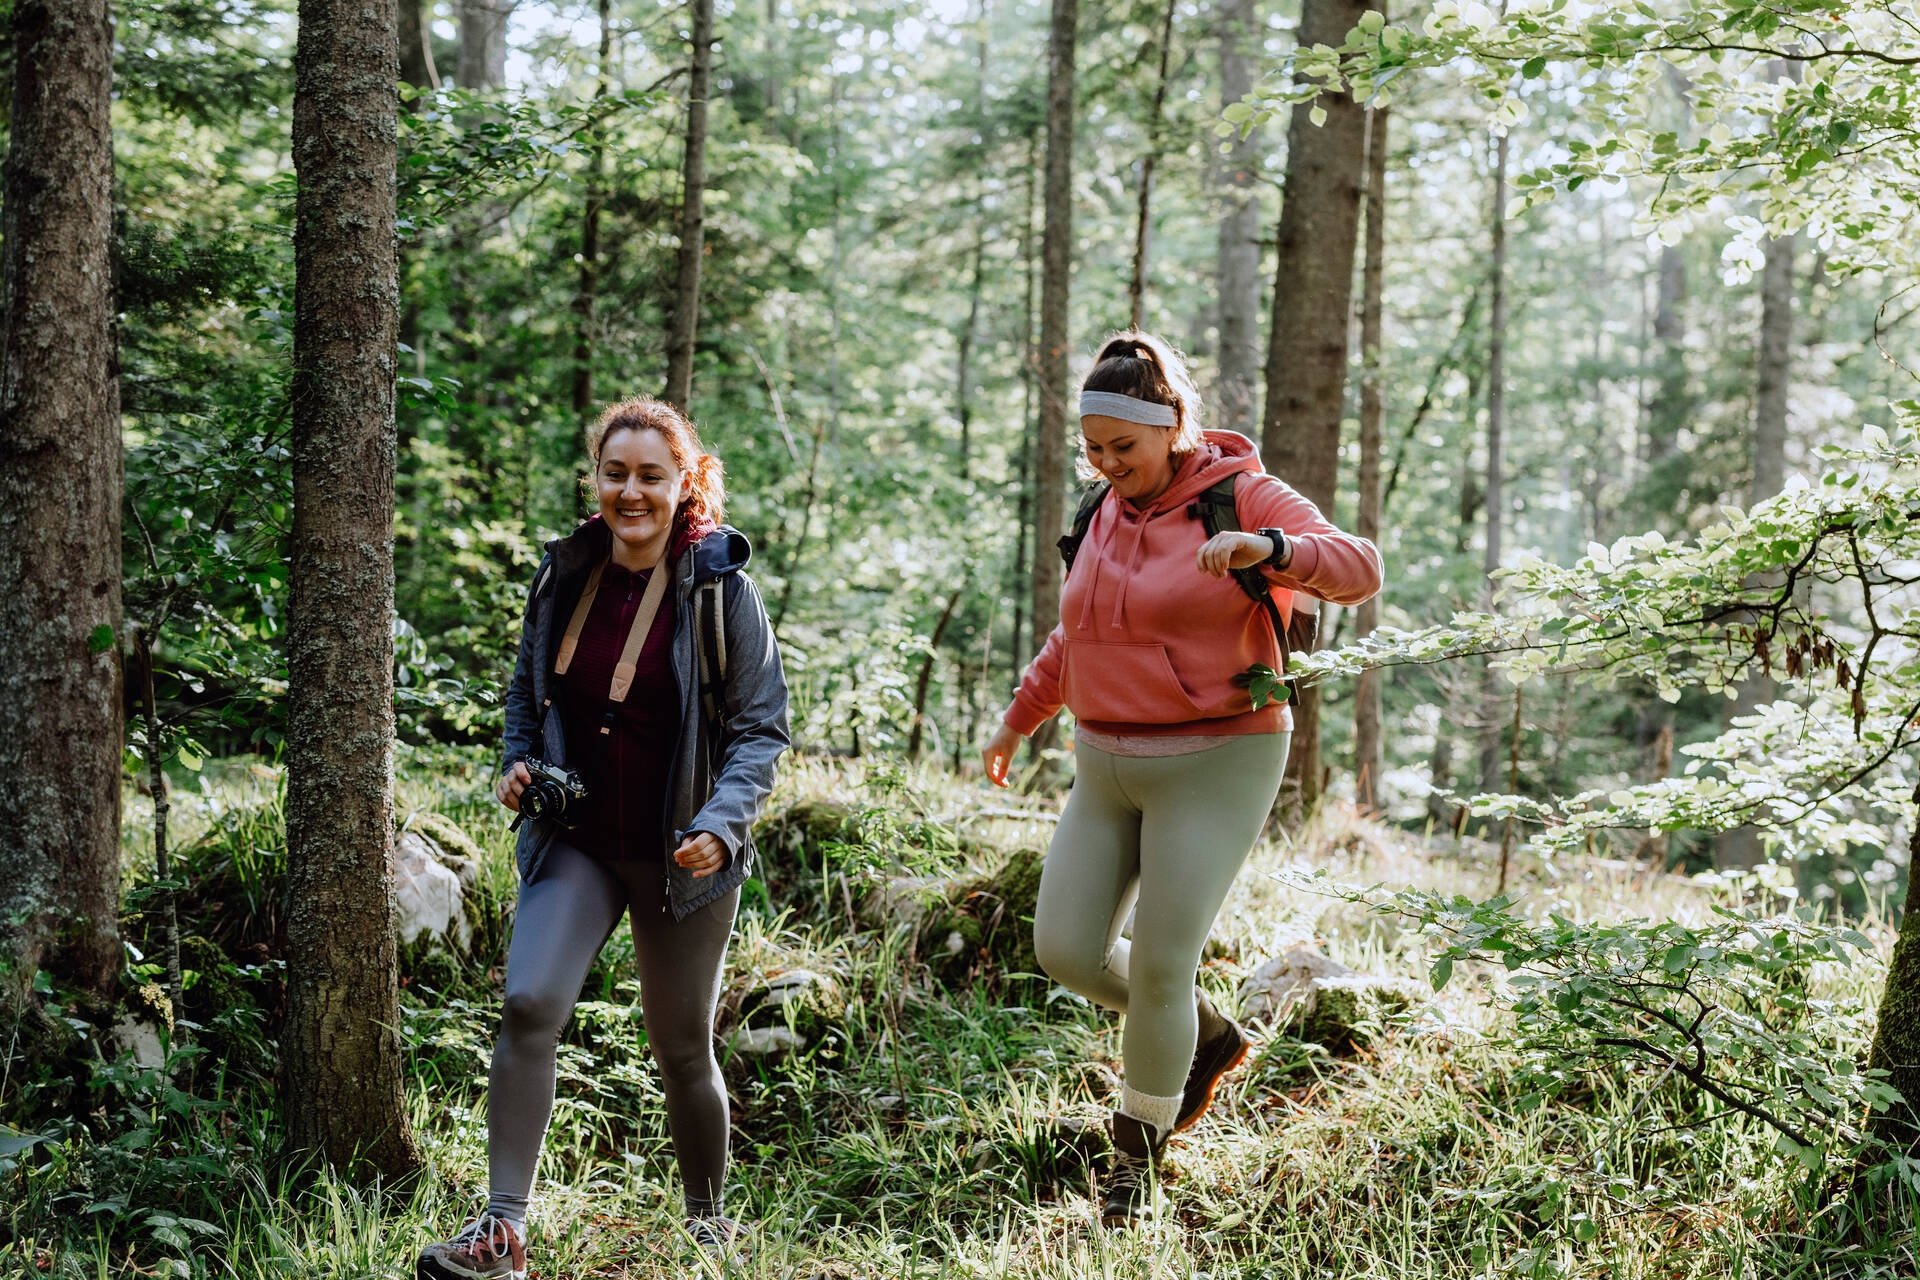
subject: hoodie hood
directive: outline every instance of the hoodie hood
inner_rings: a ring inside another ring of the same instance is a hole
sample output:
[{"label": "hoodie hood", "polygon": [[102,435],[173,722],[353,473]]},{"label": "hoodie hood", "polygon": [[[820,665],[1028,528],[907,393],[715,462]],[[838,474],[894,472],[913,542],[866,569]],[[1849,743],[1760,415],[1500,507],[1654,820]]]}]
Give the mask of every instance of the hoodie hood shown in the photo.
[{"label": "hoodie hood", "polygon": [[[1255,442],[1237,432],[1210,430],[1202,433],[1202,443],[1182,460],[1167,488],[1142,508],[1123,498],[1103,504],[1094,521],[1103,527],[1101,536],[1115,548],[1112,558],[1124,569],[1114,599],[1111,624],[1117,627],[1123,624],[1128,585],[1140,570],[1148,524],[1171,515],[1185,519],[1187,505],[1218,482],[1238,472],[1260,472],[1262,468]],[[1093,580],[1086,591],[1078,625],[1083,630],[1092,625],[1095,590],[1107,555],[1093,558]]]},{"label": "hoodie hood", "polygon": [[[723,525],[708,531],[681,554],[678,560],[680,576],[696,584],[745,568],[751,560],[751,543],[739,530]],[[610,530],[597,513],[581,524],[573,533],[545,544],[556,577],[563,580],[584,572],[610,555],[612,536]]]}]

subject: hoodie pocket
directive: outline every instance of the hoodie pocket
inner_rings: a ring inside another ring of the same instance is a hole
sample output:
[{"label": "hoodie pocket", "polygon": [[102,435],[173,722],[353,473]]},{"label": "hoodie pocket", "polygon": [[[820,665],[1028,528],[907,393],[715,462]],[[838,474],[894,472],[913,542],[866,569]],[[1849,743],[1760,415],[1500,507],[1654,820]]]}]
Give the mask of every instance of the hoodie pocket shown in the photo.
[{"label": "hoodie pocket", "polygon": [[1068,638],[1061,686],[1065,702],[1076,718],[1137,724],[1172,724],[1204,719],[1206,713],[1198,706],[1177,677],[1165,645],[1149,643],[1098,642]]}]

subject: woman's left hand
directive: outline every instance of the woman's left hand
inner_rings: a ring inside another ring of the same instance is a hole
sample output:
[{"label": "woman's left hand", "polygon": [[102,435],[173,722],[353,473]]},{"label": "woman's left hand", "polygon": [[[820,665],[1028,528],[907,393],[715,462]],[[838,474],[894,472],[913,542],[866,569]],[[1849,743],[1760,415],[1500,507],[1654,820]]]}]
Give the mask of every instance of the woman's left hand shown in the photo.
[{"label": "woman's left hand", "polygon": [[717,838],[704,831],[690,832],[673,853],[674,860],[678,865],[691,871],[695,878],[703,878],[716,872],[724,865],[727,855],[725,848]]},{"label": "woman's left hand", "polygon": [[1221,578],[1230,570],[1250,567],[1259,564],[1273,554],[1274,548],[1271,540],[1263,535],[1229,531],[1216,534],[1205,542],[1198,551],[1197,565],[1201,572]]}]

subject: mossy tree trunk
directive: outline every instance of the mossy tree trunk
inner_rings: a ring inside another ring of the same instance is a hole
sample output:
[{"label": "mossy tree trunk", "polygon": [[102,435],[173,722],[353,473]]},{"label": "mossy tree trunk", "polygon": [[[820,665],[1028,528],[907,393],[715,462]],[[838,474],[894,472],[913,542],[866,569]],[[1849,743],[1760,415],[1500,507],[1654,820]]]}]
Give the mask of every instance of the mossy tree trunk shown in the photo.
[{"label": "mossy tree trunk", "polygon": [[[1213,407],[1220,427],[1251,436],[1257,431],[1256,408],[1259,372],[1259,316],[1260,214],[1257,179],[1263,139],[1258,129],[1243,138],[1237,131],[1218,170],[1216,199],[1219,203],[1216,276],[1219,317],[1218,376]],[[1220,44],[1221,106],[1240,101],[1253,87],[1259,16],[1256,0],[1227,0],[1216,9]]]},{"label": "mossy tree trunk", "polygon": [[288,629],[288,996],[282,1047],[290,1152],[319,1158],[352,1175],[399,1175],[418,1167],[402,1086],[392,882],[392,685],[394,406],[398,289],[395,233],[396,23],[394,0],[301,0],[292,147],[298,182],[295,239],[296,278],[292,412],[294,501]]},{"label": "mossy tree trunk", "polygon": [[[1888,1070],[1891,1085],[1901,1093],[1903,1102],[1877,1118],[1875,1128],[1882,1137],[1898,1142],[1912,1152],[1920,1152],[1920,892],[1916,892],[1915,856],[1920,856],[1920,823],[1909,836],[1908,880],[1901,923],[1878,1012],[1875,1033],[1869,1056],[1869,1067]],[[1920,805],[1920,786],[1912,797]]]},{"label": "mossy tree trunk", "polygon": [[[1385,240],[1384,186],[1387,166],[1389,109],[1373,108],[1368,119],[1367,146],[1368,158],[1361,319],[1362,377],[1359,398],[1359,470],[1356,533],[1376,543],[1380,540],[1381,508],[1381,441],[1384,413],[1384,398],[1380,380]],[[1357,799],[1366,808],[1377,808],[1383,756],[1381,747],[1382,671],[1372,668],[1360,675],[1355,692],[1354,755]],[[1356,638],[1367,638],[1378,624],[1379,601],[1376,595],[1356,608]]]},{"label": "mossy tree trunk", "polygon": [[105,0],[22,0],[13,8],[9,139],[4,178],[4,310],[0,314],[0,635],[5,635],[5,667],[0,669],[0,777],[6,778],[9,835],[5,877],[0,877],[0,963],[23,985],[43,966],[67,983],[103,996],[111,992],[122,956],[118,932],[120,777],[122,754],[121,676],[114,639],[121,623],[120,560],[122,469],[110,246],[112,170],[111,96],[112,24]]},{"label": "mossy tree trunk", "polygon": [[[1343,417],[1354,265],[1365,164],[1365,109],[1348,93],[1322,95],[1312,108],[1297,106],[1289,123],[1288,162],[1277,240],[1277,259],[1262,422],[1262,453],[1268,468],[1331,516],[1337,484],[1340,425]],[[1286,794],[1304,810],[1316,802],[1322,788],[1318,692],[1305,688],[1296,709]],[[1377,0],[1303,0],[1296,40],[1302,49],[1317,44],[1339,47],[1364,13],[1380,7]],[[1325,110],[1324,123],[1312,123],[1312,111]]]}]

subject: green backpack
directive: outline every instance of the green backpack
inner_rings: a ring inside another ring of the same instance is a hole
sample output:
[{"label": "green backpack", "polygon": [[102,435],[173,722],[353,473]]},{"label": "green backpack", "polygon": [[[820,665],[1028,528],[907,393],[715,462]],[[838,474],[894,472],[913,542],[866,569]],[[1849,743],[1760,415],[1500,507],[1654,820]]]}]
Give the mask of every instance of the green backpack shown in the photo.
[{"label": "green backpack", "polygon": [[[1288,621],[1283,621],[1259,566],[1229,570],[1244,593],[1267,610],[1280,650],[1277,671],[1285,675],[1292,651],[1312,652],[1317,638],[1317,614],[1295,608]],[[1187,518],[1201,520],[1208,539],[1222,532],[1241,532],[1234,494],[1237,471],[1208,488],[1187,509]],[[1084,488],[1069,532],[1056,543],[1068,573],[1095,514],[1111,489],[1110,483],[1098,479]],[[1288,682],[1287,704],[1299,705],[1298,686]]]}]

